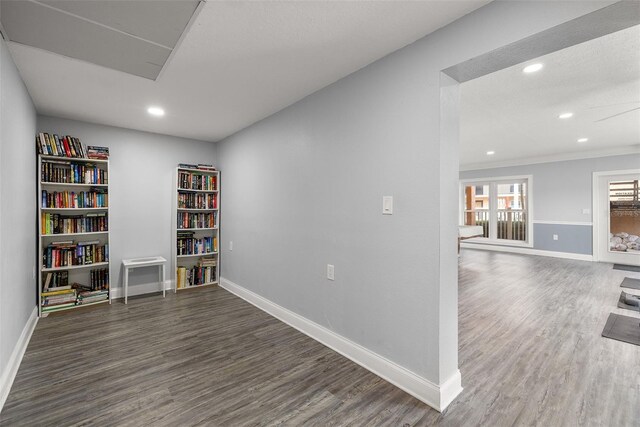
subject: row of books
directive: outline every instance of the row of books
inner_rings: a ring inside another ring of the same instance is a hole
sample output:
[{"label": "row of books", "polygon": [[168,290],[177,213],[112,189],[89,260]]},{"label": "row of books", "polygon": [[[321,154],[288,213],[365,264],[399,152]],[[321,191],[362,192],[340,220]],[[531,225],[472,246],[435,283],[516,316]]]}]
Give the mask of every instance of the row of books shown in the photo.
[{"label": "row of books", "polygon": [[210,191],[217,190],[217,176],[184,171],[179,171],[178,176],[178,188],[186,190],[201,190]]},{"label": "row of books", "polygon": [[82,164],[56,160],[43,160],[41,170],[41,181],[51,183],[66,183],[89,184],[108,184],[108,174],[106,170],[102,169],[95,165],[88,163]]},{"label": "row of books", "polygon": [[83,291],[79,292],[77,298],[76,305],[85,305],[98,302],[103,301],[108,299],[108,290],[96,290],[92,291]]},{"label": "row of books", "polygon": [[44,290],[49,290],[47,289],[54,288],[63,287],[68,285],[69,275],[69,271],[60,271],[58,272],[51,272],[47,273],[44,282],[43,286]]},{"label": "row of books", "polygon": [[179,163],[178,166],[179,168],[192,169],[198,169],[206,171],[216,171],[216,169],[213,165],[209,164],[193,164]]},{"label": "row of books", "polygon": [[77,297],[76,289],[72,289],[68,284],[67,286],[56,287],[41,293],[41,304],[43,312],[47,312],[75,306],[76,305]]},{"label": "row of books", "polygon": [[41,231],[42,235],[81,233],[97,232],[108,231],[108,221],[106,212],[96,213],[89,213],[83,216],[79,215],[72,216],[47,213],[43,212],[41,215]]},{"label": "row of books", "polygon": [[102,269],[96,269],[90,271],[90,291],[101,290],[107,290],[109,287],[109,268],[104,268]]},{"label": "row of books", "polygon": [[50,192],[46,190],[42,190],[42,196],[41,200],[42,208],[87,208],[108,207],[108,193],[105,188],[93,188],[89,191],[79,192],[71,192],[67,191],[61,192]]},{"label": "row of books", "polygon": [[64,242],[53,242],[43,250],[43,266],[46,268],[57,268],[71,266],[89,265],[108,261],[109,257],[109,249],[108,244],[101,245],[99,241],[73,243],[73,241],[66,241]]},{"label": "row of books", "polygon": [[60,287],[46,291],[41,293],[41,303],[43,312],[49,312],[63,309],[80,305],[85,305],[107,300],[108,298],[108,289],[98,290],[86,290],[80,285],[75,284]]},{"label": "row of books", "polygon": [[178,193],[178,208],[187,209],[217,209],[218,205],[217,200],[217,194],[213,193]]},{"label": "row of books", "polygon": [[177,229],[203,228],[215,228],[217,221],[217,212],[205,213],[177,212]]},{"label": "row of books", "polygon": [[193,238],[193,232],[177,232],[177,255],[185,255],[208,254],[217,252],[217,237],[213,237],[209,236],[200,238]]},{"label": "row of books", "polygon": [[177,288],[183,288],[213,283],[217,280],[216,272],[217,264],[215,258],[204,258],[199,261],[197,265],[190,268],[181,266],[177,268]]},{"label": "row of books", "polygon": [[69,136],[58,136],[57,134],[39,133],[36,137],[36,147],[39,154],[64,157],[83,158],[87,158],[87,151],[83,143],[77,138]]}]

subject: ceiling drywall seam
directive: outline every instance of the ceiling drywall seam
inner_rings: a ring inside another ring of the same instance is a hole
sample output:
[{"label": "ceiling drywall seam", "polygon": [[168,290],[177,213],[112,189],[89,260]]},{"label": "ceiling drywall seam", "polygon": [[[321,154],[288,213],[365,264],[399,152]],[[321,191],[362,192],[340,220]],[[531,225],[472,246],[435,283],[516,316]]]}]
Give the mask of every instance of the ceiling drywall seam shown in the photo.
[{"label": "ceiling drywall seam", "polygon": [[204,6],[207,0],[201,0],[192,15],[171,52],[169,56],[164,63],[160,71],[156,77],[154,81],[158,81],[164,73],[170,63],[174,57],[178,49],[182,44],[187,34],[192,27],[197,17],[200,13]]}]

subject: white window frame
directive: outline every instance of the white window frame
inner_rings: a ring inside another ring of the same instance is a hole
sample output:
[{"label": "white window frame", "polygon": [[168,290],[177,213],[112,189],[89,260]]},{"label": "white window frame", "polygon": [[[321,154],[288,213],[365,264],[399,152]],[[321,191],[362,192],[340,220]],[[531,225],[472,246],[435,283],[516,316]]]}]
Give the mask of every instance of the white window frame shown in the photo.
[{"label": "white window frame", "polygon": [[[533,187],[533,175],[518,175],[514,176],[506,176],[466,179],[460,180],[459,191],[459,224],[464,225],[465,201],[465,187],[468,185],[489,185],[489,209],[490,215],[489,238],[479,237],[465,241],[465,243],[485,244],[505,246],[524,247],[532,248],[534,246],[533,219],[534,206]],[[497,186],[500,184],[511,184],[519,182],[517,181],[526,182],[527,186],[528,205],[527,208],[527,241],[517,241],[502,239],[497,239],[497,217],[498,203]]]}]

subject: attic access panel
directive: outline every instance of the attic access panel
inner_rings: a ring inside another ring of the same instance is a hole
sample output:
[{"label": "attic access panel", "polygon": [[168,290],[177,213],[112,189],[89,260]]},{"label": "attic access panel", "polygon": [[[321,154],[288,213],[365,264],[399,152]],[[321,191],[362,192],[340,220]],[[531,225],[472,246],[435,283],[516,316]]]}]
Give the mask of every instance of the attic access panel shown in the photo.
[{"label": "attic access panel", "polygon": [[157,78],[198,9],[199,0],[169,1],[120,1],[98,0],[93,1],[63,0],[2,0],[0,4],[0,22],[9,41],[30,46],[153,80]]}]

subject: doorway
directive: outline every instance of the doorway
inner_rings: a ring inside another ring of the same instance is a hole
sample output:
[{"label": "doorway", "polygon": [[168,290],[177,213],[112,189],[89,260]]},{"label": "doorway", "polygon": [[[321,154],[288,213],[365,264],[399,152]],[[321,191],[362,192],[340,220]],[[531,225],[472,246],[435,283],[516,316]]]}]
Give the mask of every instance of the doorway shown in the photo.
[{"label": "doorway", "polygon": [[640,266],[640,170],[624,170],[622,171],[611,171],[594,173],[593,181],[593,211],[594,215],[593,234],[593,253],[596,261]]}]

